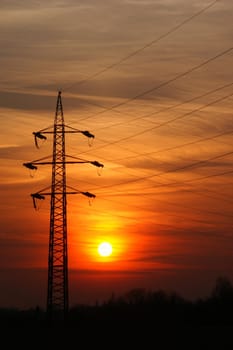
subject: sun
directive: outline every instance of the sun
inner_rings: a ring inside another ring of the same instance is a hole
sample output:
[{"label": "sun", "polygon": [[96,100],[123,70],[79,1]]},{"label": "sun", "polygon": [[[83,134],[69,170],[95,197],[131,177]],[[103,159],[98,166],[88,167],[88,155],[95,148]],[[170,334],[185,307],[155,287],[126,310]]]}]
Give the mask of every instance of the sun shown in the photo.
[{"label": "sun", "polygon": [[98,251],[99,255],[101,255],[103,257],[107,257],[111,255],[112,253],[112,245],[108,242],[102,242],[98,247]]}]

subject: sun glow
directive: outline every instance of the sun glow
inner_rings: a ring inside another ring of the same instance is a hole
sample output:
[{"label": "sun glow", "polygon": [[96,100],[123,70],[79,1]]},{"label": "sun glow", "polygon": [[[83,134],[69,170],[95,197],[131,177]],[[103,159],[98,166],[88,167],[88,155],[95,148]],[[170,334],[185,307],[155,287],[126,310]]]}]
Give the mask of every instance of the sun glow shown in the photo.
[{"label": "sun glow", "polygon": [[98,245],[98,251],[99,255],[103,256],[101,257],[106,257],[111,255],[112,253],[112,245],[108,242],[102,242],[102,243]]},{"label": "sun glow", "polygon": [[[107,215],[103,214],[97,216],[94,212],[83,221],[81,221],[78,227],[76,222],[77,220],[76,215],[72,220],[73,225],[72,230],[73,234],[70,237],[70,242],[73,237],[72,245],[74,249],[71,251],[73,255],[70,259],[70,265],[72,260],[72,265],[77,266],[77,256],[78,258],[78,267],[85,269],[103,270],[122,269],[124,268],[122,261],[126,258],[127,259],[129,255],[126,253],[130,244],[130,235],[126,235],[127,230],[127,226],[121,217],[116,217],[113,215]],[[81,237],[76,234],[77,230],[82,229],[86,234]]]}]

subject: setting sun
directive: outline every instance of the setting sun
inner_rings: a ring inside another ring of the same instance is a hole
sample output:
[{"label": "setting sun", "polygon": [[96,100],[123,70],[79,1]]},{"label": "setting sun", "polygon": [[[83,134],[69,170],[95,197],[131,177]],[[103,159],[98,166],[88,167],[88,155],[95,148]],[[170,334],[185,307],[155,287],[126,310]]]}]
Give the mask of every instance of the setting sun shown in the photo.
[{"label": "setting sun", "polygon": [[112,253],[112,245],[108,242],[101,242],[103,243],[99,244],[98,248],[98,252],[101,256],[106,257],[111,255]]}]

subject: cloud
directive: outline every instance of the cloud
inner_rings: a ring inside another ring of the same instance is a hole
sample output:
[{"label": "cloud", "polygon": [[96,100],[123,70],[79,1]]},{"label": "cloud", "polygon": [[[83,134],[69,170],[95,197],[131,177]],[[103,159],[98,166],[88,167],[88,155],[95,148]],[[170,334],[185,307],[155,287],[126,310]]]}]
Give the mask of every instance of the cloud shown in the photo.
[{"label": "cloud", "polygon": [[[3,72],[2,85],[15,86],[20,82],[20,88],[27,86],[33,86],[38,89],[44,85],[57,88],[66,86],[79,81],[121,59],[165,33],[180,21],[180,16],[184,17],[190,15],[193,6],[203,6],[202,2],[188,3],[184,1],[177,2],[171,1],[129,1],[103,0],[99,2],[89,0],[81,3],[73,0],[67,1],[25,1],[20,2],[16,1],[3,1],[1,5],[5,12],[0,25],[1,32],[6,34],[1,38],[2,52],[0,63],[6,68]],[[174,36],[170,35],[164,42],[152,46],[112,69],[101,75],[100,79],[93,79],[90,83],[74,87],[72,91],[91,95],[108,96],[116,96],[126,98],[134,96],[148,88],[148,81],[150,86],[158,84],[166,78],[174,69],[181,71],[185,65],[195,57],[199,58],[199,47],[209,55],[209,50],[206,45],[198,41],[195,47],[188,45],[188,52],[184,49],[189,41],[191,30],[187,25],[187,31],[181,30],[176,33],[180,35],[181,41],[174,40]],[[177,91],[168,87],[164,90],[156,92],[155,96],[177,97]],[[192,37],[192,43],[205,23],[201,17],[198,23],[199,29]],[[216,32],[222,23],[219,23]],[[150,97],[144,96],[145,100]]]},{"label": "cloud", "polygon": [[[128,168],[146,169],[156,171],[155,176],[161,172],[163,173],[176,172],[184,172],[188,171],[188,172],[192,171],[196,172],[196,169],[205,168],[209,171],[208,168],[231,168],[232,164],[231,160],[227,161],[228,160],[222,160],[221,153],[218,158],[221,160],[217,161],[211,160],[212,157],[210,156],[208,161],[208,157],[199,160],[197,159],[189,159],[185,160],[185,159],[174,158],[174,156],[170,156],[169,162],[165,162],[161,158],[155,159],[143,159],[142,160],[143,156],[139,157],[138,156],[136,161],[126,161],[125,164]],[[225,153],[228,154],[228,152]],[[193,152],[192,155],[193,158]],[[215,156],[218,157],[218,155]]]},{"label": "cloud", "polygon": [[[0,104],[1,108],[4,108],[33,111],[54,111],[56,107],[57,92],[58,90],[54,88],[54,94],[50,93],[50,94],[46,93],[20,92],[0,91]],[[84,96],[70,97],[66,95],[65,97],[65,101],[63,101],[63,110],[82,109],[87,108],[91,105],[95,105],[95,99],[94,97],[90,96]],[[96,102],[96,105],[98,105],[98,102]]]},{"label": "cloud", "polygon": [[62,8],[71,7],[84,8],[91,5],[92,1],[85,1],[90,4],[85,6],[85,3],[81,3],[74,0],[50,0],[49,2],[45,0],[23,0],[19,2],[18,0],[1,0],[1,8],[4,10],[18,10],[22,11],[23,8],[24,10],[31,9],[47,9],[51,8],[55,9]]}]

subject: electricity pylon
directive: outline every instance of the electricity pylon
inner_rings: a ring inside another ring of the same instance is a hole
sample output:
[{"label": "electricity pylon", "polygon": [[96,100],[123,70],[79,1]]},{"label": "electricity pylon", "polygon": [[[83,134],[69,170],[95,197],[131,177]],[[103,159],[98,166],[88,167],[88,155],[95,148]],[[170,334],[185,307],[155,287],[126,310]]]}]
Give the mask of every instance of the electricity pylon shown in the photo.
[{"label": "electricity pylon", "polygon": [[[68,275],[68,260],[67,237],[67,194],[82,194],[93,199],[95,195],[89,192],[83,192],[66,185],[66,164],[89,163],[99,168],[104,166],[97,161],[89,161],[75,157],[67,156],[65,150],[65,133],[81,133],[89,139],[93,139],[95,136],[88,131],[82,131],[65,125],[64,120],[63,110],[61,94],[59,90],[57,99],[53,130],[47,128],[33,133],[36,147],[39,148],[39,141],[47,138],[44,134],[53,134],[53,151],[52,160],[48,161],[47,157],[27,163],[22,164],[26,167],[32,170],[36,170],[38,165],[44,165],[48,164],[52,165],[52,169],[51,186],[35,193],[31,194],[33,200],[34,208],[37,209],[36,201],[45,199],[45,195],[50,195],[50,224],[49,241],[48,264],[47,306],[47,316],[50,321],[57,318],[65,319],[69,308]],[[46,192],[49,187],[51,192]],[[69,162],[67,158],[73,159]],[[71,191],[67,191],[68,187]]]}]

